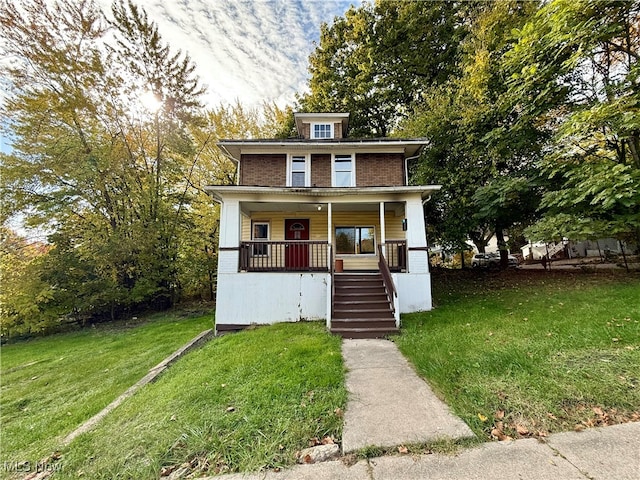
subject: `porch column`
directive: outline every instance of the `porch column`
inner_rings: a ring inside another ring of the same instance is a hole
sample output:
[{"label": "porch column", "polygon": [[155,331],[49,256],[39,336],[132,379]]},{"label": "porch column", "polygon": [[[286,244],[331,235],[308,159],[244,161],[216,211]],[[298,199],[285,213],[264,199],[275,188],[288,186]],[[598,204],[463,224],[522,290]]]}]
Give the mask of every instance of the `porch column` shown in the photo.
[{"label": "porch column", "polygon": [[327,205],[327,241],[330,246],[332,245],[332,203],[328,202]]},{"label": "porch column", "polygon": [[428,273],[428,255],[426,239],[426,232],[422,201],[420,195],[407,200],[405,210],[407,221],[406,241],[407,243],[407,270],[411,273]]},{"label": "porch column", "polygon": [[[326,328],[330,331],[332,320],[332,304],[333,300],[332,296],[333,288],[332,279],[331,275],[327,275],[326,306]],[[327,239],[329,251],[331,252],[333,247],[332,242],[332,203],[327,201]],[[329,254],[328,258],[328,262],[332,262],[333,260]],[[333,265],[328,265],[330,271],[332,271]],[[334,256],[335,259],[335,251]]]},{"label": "porch column", "polygon": [[237,273],[239,265],[240,230],[241,230],[240,219],[240,209],[238,200],[226,200],[221,204],[220,213],[220,230],[218,260],[218,273]]},{"label": "porch column", "polygon": [[382,253],[386,258],[386,250],[385,246],[386,242],[385,216],[385,206],[384,202],[380,202],[379,207],[380,215],[379,213],[380,219],[379,218],[380,228],[380,240],[382,248]]}]

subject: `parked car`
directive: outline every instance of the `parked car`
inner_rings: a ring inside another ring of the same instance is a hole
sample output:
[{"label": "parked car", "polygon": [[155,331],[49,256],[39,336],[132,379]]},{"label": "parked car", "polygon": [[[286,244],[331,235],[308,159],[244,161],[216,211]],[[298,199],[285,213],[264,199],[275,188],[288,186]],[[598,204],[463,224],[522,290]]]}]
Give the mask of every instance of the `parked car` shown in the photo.
[{"label": "parked car", "polygon": [[[473,256],[471,264],[473,268],[496,268],[500,266],[500,261],[501,261],[499,253],[478,253]],[[508,254],[508,268],[516,268],[520,265],[518,260],[515,256]]]},{"label": "parked car", "polygon": [[495,267],[499,266],[500,260],[500,256],[492,253],[485,254],[487,253],[478,253],[473,256],[471,264],[473,268],[483,267],[487,268],[488,267]]}]

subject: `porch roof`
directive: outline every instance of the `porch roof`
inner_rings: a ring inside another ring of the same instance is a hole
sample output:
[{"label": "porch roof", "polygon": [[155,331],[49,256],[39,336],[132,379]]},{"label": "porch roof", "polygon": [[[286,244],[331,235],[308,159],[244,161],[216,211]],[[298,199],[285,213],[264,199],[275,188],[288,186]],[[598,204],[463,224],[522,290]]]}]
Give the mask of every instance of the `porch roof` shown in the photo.
[{"label": "porch roof", "polygon": [[335,198],[344,197],[368,197],[377,196],[382,200],[393,196],[395,201],[404,195],[411,194],[420,194],[422,199],[426,199],[435,192],[441,189],[441,185],[399,186],[359,187],[274,187],[226,185],[224,186],[206,186],[204,190],[220,203],[228,196],[239,197],[247,197],[247,199],[254,199],[258,197],[263,201],[276,200],[291,197],[290,201],[309,201],[309,198],[317,199],[324,198],[328,201],[331,197]]}]

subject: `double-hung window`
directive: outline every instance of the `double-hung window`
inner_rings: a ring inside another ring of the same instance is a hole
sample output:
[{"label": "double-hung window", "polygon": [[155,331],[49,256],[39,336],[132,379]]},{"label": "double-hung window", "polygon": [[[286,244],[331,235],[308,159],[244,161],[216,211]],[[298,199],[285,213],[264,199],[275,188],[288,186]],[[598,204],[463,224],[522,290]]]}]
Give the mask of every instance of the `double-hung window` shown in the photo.
[{"label": "double-hung window", "polygon": [[[269,222],[256,222],[258,221],[252,223],[252,240],[258,242],[268,242],[269,238]],[[252,256],[269,256],[269,247],[267,243],[254,243],[252,247]]]},{"label": "double-hung window", "polygon": [[350,187],[355,186],[355,167],[354,156],[351,154],[336,154],[333,156],[332,169],[332,186],[337,187]]},{"label": "double-hung window", "polygon": [[307,156],[303,155],[291,155],[289,159],[288,178],[287,186],[298,187],[302,187],[309,186],[309,164]]},{"label": "double-hung window", "polygon": [[329,123],[326,124],[322,123],[315,123],[311,125],[311,135],[313,139],[329,139],[333,138],[333,125]]},{"label": "double-hung window", "polygon": [[366,226],[350,226],[346,227],[336,227],[335,233],[336,243],[336,254],[375,254],[375,231],[374,227]]}]

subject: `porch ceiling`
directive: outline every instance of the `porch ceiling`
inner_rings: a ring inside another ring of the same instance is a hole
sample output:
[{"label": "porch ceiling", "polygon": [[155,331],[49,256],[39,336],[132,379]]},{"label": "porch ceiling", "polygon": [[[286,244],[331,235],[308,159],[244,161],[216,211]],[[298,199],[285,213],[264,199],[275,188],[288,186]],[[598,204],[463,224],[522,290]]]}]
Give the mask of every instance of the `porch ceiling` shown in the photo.
[{"label": "porch ceiling", "polygon": [[[327,212],[327,203],[321,203],[275,202],[240,202],[242,212],[248,214],[251,212],[262,212],[267,211],[272,212],[317,212],[320,205],[320,212]],[[356,211],[360,212],[369,211],[379,211],[379,203],[332,203],[332,211],[336,212],[345,211]],[[385,211],[398,213],[404,210],[404,202],[385,202]]]}]

